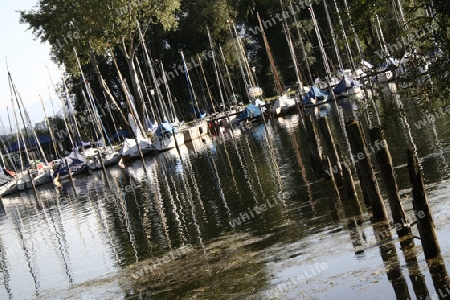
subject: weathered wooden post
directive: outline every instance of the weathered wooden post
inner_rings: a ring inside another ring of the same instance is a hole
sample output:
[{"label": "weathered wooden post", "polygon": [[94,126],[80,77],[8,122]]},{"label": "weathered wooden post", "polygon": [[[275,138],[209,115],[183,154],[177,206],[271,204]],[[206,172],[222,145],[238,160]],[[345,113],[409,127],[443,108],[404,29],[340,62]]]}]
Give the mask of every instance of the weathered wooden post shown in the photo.
[{"label": "weathered wooden post", "polygon": [[317,120],[318,128],[322,138],[322,144],[325,149],[325,151],[329,157],[330,162],[331,166],[331,171],[333,172],[333,176],[335,180],[338,187],[342,187],[343,183],[342,172],[335,144],[332,137],[330,128],[327,121],[327,117],[322,117]]},{"label": "weathered wooden post", "polygon": [[334,195],[335,193],[336,198],[340,198],[339,190],[336,183],[335,179],[334,174],[331,168],[331,165],[329,157],[325,157],[324,162],[326,169],[328,172],[326,173],[329,173],[332,184]]},{"label": "weathered wooden post", "polygon": [[412,185],[413,209],[417,217],[417,225],[421,238],[421,243],[424,251],[425,257],[428,260],[440,256],[441,252],[438,242],[434,223],[428,203],[427,197],[421,172],[417,157],[412,149],[407,149],[408,159],[408,165],[410,181]]},{"label": "weathered wooden post", "polygon": [[388,219],[386,210],[382,199],[377,181],[373,171],[372,165],[369,159],[369,155],[367,149],[367,145],[359,124],[354,119],[346,123],[346,128],[349,141],[351,146],[351,150],[353,157],[357,160],[355,164],[363,193],[366,206],[368,203],[372,211],[372,216],[371,220],[375,222],[380,221],[384,221]]},{"label": "weathered wooden post", "polygon": [[379,166],[381,177],[386,188],[389,204],[392,214],[395,229],[399,237],[402,237],[407,235],[411,235],[411,230],[406,215],[402,206],[398,190],[397,182],[392,163],[392,159],[388,147],[387,142],[384,137],[383,133],[379,127],[373,127],[369,132],[372,144],[371,149],[375,152],[375,156]]},{"label": "weathered wooden post", "polygon": [[[343,206],[346,217],[349,218],[355,217],[358,224],[362,224],[362,210],[360,202],[357,194],[353,177],[346,163],[342,163],[342,167],[343,183],[344,183],[343,188],[344,189],[343,196],[341,199],[344,205]],[[339,147],[337,147],[337,151],[340,158],[341,156]]]}]

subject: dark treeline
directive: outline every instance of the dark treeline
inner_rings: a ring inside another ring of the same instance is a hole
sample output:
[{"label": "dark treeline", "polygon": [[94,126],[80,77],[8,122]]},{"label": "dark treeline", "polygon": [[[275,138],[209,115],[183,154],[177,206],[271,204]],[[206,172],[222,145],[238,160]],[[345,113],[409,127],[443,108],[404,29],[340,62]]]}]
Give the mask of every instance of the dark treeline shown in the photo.
[{"label": "dark treeline", "polygon": [[[389,55],[400,59],[406,51],[416,51],[419,60],[433,53],[437,62],[432,65],[434,88],[420,92],[422,96],[449,87],[448,67],[449,63],[449,29],[450,3],[444,0],[381,0],[371,1],[321,0],[309,1],[265,0],[246,1],[236,0],[168,0],[124,1],[120,0],[100,1],[91,0],[73,1],[41,0],[33,10],[21,12],[21,22],[26,23],[41,41],[48,41],[52,47],[51,55],[56,62],[65,66],[67,73],[65,80],[71,94],[75,94],[77,112],[87,112],[83,92],[86,98],[86,88],[77,65],[74,48],[77,52],[83,71],[107,130],[113,132],[118,129],[127,127],[126,116],[129,108],[126,89],[135,101],[138,114],[143,119],[146,113],[157,120],[162,118],[156,96],[152,92],[156,87],[139,34],[141,30],[154,70],[157,81],[162,82],[161,62],[169,78],[168,83],[178,118],[186,120],[189,116],[187,112],[192,103],[185,76],[182,71],[181,50],[187,62],[194,65],[189,71],[198,106],[204,108],[218,104],[220,100],[212,60],[208,54],[211,49],[206,28],[211,32],[227,102],[230,98],[233,90],[245,104],[245,87],[241,75],[231,25],[231,21],[235,25],[245,48],[249,65],[266,97],[276,96],[274,81],[257,19],[257,11],[260,15],[283,86],[289,86],[296,82],[293,62],[286,39],[288,33],[295,43],[296,59],[300,68],[302,83],[309,85],[315,76],[326,77],[308,5],[314,9],[330,65],[334,71],[340,69],[326,13],[328,9],[343,67],[350,69],[357,66],[364,59],[377,66]],[[229,79],[218,47],[221,46],[230,75]],[[168,91],[162,83],[159,87],[164,102]],[[104,110],[116,102],[121,109]],[[84,135],[91,136],[89,128],[81,128]],[[119,70],[125,84],[120,80]],[[348,47],[344,35],[348,37]]]}]

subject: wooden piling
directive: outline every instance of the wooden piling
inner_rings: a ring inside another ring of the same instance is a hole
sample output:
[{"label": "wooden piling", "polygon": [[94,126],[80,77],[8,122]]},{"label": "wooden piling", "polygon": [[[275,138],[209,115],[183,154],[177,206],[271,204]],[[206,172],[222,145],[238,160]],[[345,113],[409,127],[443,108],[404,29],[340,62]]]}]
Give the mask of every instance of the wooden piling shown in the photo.
[{"label": "wooden piling", "polygon": [[330,128],[326,117],[321,117],[317,121],[318,128],[322,138],[322,144],[329,158],[332,168],[336,168],[337,172],[333,173],[336,184],[338,187],[342,187],[343,185],[342,171],[341,168],[338,155],[336,149],[335,144],[332,137]]},{"label": "wooden piling", "polygon": [[326,168],[328,174],[332,183],[333,191],[336,197],[336,198],[340,198],[339,190],[335,180],[334,174],[332,170],[331,163],[329,157],[325,157],[323,161]]},{"label": "wooden piling", "polygon": [[413,209],[417,217],[417,226],[420,234],[422,247],[424,251],[425,257],[428,260],[440,256],[441,252],[440,247],[437,240],[437,236],[434,223],[428,203],[427,197],[421,172],[417,157],[413,150],[410,147],[407,151],[408,157],[408,165],[410,181],[412,185]]},{"label": "wooden piling", "polygon": [[373,171],[372,165],[370,161],[366,142],[359,124],[354,119],[346,123],[346,129],[349,141],[351,146],[351,150],[353,157],[357,161],[355,165],[360,179],[360,183],[366,205],[369,204],[372,211],[372,215],[371,219],[373,222],[384,221],[388,219],[387,214],[377,181]]},{"label": "wooden piling", "polygon": [[375,156],[379,166],[381,177],[385,185],[389,203],[396,231],[399,237],[402,237],[407,235],[411,235],[411,229],[401,202],[391,156],[388,147],[387,142],[384,137],[384,135],[380,127],[375,127],[368,130],[372,145],[372,149],[375,153]]},{"label": "wooden piling", "polygon": [[[344,205],[343,206],[345,214],[347,218],[356,218],[356,224],[362,224],[362,210],[360,202],[357,194],[353,177],[347,165],[344,162],[341,167],[342,168],[343,182],[344,183],[343,187],[343,191],[341,199]],[[339,147],[337,145],[336,150],[340,158],[341,156]]]}]

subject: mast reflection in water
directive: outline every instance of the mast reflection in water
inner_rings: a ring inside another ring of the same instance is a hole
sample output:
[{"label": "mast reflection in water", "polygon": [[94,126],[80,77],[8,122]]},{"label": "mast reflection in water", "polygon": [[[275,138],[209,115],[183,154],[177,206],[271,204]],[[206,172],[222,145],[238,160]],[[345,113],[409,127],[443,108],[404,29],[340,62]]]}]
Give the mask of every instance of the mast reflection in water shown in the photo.
[{"label": "mast reflection in water", "polygon": [[[67,182],[58,194],[51,185],[38,188],[38,198],[31,191],[3,199],[4,210],[0,217],[0,298],[49,298],[73,297],[124,298],[128,297],[233,299],[238,298],[266,298],[269,291],[279,291],[281,298],[310,297],[322,298],[329,294],[336,298],[356,299],[366,295],[384,298],[416,296],[421,299],[435,294],[435,287],[445,287],[446,278],[437,280],[437,273],[450,261],[450,242],[448,236],[450,211],[444,195],[448,193],[449,140],[443,140],[445,130],[439,122],[426,129],[403,126],[409,121],[385,117],[385,134],[391,150],[406,213],[412,215],[404,150],[408,140],[412,138],[421,158],[443,258],[431,273],[419,248],[402,249],[394,236],[388,235],[387,241],[376,240],[366,212],[357,204],[355,210],[345,206],[335,194],[331,182],[322,180],[313,171],[307,145],[308,141],[302,119],[296,115],[243,129],[227,130],[219,136],[209,137],[180,146],[180,153],[174,149],[146,159],[146,170],[138,160],[124,170],[117,168],[108,169],[107,179],[101,171],[85,177],[75,177],[75,190]],[[347,147],[334,104],[327,109],[331,131],[345,156]],[[316,265],[327,265],[325,269],[305,281],[293,279]],[[230,222],[246,213],[250,217],[236,226],[231,226]],[[381,106],[378,118],[383,119],[387,113]],[[255,212],[267,202],[276,204]],[[408,115],[412,120],[420,116]],[[399,131],[405,138],[397,138]]]}]

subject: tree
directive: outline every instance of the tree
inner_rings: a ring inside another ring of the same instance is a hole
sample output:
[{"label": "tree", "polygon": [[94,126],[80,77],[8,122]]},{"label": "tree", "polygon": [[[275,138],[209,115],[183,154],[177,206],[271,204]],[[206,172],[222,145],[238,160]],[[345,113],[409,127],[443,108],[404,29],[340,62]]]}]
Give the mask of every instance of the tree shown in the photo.
[{"label": "tree", "polygon": [[140,26],[144,34],[152,24],[161,24],[166,31],[175,28],[177,24],[175,13],[180,5],[179,0],[167,0],[163,1],[151,0],[140,1],[136,0],[125,1],[117,0],[104,1],[94,0],[66,1],[50,0],[42,0],[35,9],[28,11],[21,11],[21,22],[29,24],[29,27],[42,42],[48,41],[52,48],[52,56],[57,63],[64,64],[71,74],[78,74],[75,58],[72,47],[75,47],[83,63],[90,62],[94,68],[98,79],[110,100],[114,101],[112,94],[104,81],[98,68],[97,55],[104,56],[115,47],[121,51],[127,64],[134,96],[140,117],[143,118],[144,110],[142,92],[138,83],[138,76],[134,60],[139,44],[138,28]]}]

